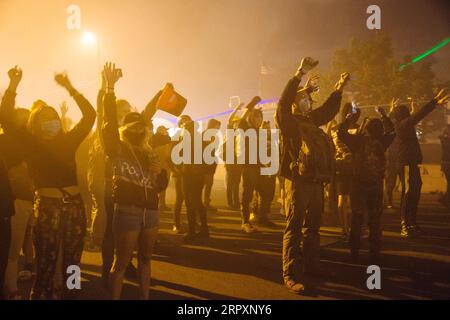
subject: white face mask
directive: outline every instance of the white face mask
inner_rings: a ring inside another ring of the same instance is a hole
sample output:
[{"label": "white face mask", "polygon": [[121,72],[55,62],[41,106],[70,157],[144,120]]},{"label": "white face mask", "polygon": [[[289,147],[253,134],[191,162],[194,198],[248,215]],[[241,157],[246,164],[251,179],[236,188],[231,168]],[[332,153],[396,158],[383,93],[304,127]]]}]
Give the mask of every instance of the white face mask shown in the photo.
[{"label": "white face mask", "polygon": [[51,137],[55,137],[61,130],[61,124],[59,120],[53,120],[49,121],[46,121],[41,123],[41,130],[46,136]]}]

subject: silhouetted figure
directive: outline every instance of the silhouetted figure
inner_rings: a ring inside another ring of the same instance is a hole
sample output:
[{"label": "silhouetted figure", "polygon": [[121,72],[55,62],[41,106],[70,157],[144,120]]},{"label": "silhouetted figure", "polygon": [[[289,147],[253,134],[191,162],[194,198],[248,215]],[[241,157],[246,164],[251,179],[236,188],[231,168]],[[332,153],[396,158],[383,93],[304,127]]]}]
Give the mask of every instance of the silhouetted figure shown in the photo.
[{"label": "silhouetted figure", "polygon": [[[299,278],[299,272],[303,269],[304,273],[323,275],[323,271],[320,267],[320,238],[319,233],[320,221],[324,205],[324,184],[330,181],[334,173],[334,149],[329,138],[319,127],[325,125],[333,119],[339,111],[343,88],[349,78],[347,73],[342,74],[340,80],[336,85],[336,89],[322,106],[312,111],[312,101],[310,94],[315,88],[308,86],[299,90],[301,77],[319,63],[309,58],[304,58],[296,74],[288,83],[280,99],[276,114],[277,125],[281,133],[281,159],[280,174],[286,179],[285,183],[286,227],[283,238],[283,276],[286,287],[296,293],[302,292],[304,287]],[[308,223],[303,227],[305,219]]]},{"label": "silhouetted figure", "polygon": [[379,257],[381,245],[381,217],[383,210],[383,183],[385,172],[385,152],[395,138],[395,133],[393,124],[386,114],[384,110],[379,108],[382,120],[374,118],[368,120],[360,133],[353,135],[348,132],[349,127],[354,123],[357,115],[353,114],[348,115],[345,121],[341,124],[338,134],[339,139],[346,144],[352,153],[353,159],[352,163],[353,169],[351,178],[352,182],[351,199],[352,213],[350,237],[350,243],[352,258],[356,261],[359,255],[361,232],[365,212],[368,212],[368,217],[370,233],[370,255],[372,263],[377,263]]},{"label": "silhouetted figure", "polygon": [[450,186],[450,124],[447,124],[447,126],[440,138],[442,149],[442,162],[441,169],[445,176],[447,184],[447,188],[446,193],[444,199],[446,200],[446,204],[450,209],[450,194],[449,190]]},{"label": "silhouetted figure", "polygon": [[[31,113],[27,129],[17,125],[14,121],[14,110],[16,89],[22,77],[22,71],[16,67],[9,71],[10,84],[4,95],[0,109],[2,126],[7,133],[11,135],[23,151],[33,183],[35,194],[34,206],[37,219],[34,231],[34,238],[36,250],[36,278],[31,297],[35,299],[49,299],[53,297],[52,281],[56,270],[58,254],[62,249],[62,273],[64,277],[64,284],[68,275],[66,271],[69,265],[79,265],[83,248],[83,244],[86,228],[86,220],[84,204],[81,198],[77,180],[75,158],[76,150],[89,133],[95,121],[96,115],[94,107],[73,87],[66,74],[57,74],[54,81],[67,90],[79,106],[82,116],[81,120],[68,132],[63,132],[61,121],[55,109],[43,104],[34,109]],[[76,291],[64,288],[63,297],[69,298],[75,295]]]},{"label": "silhouetted figure", "polygon": [[423,107],[411,114],[409,108],[405,105],[400,105],[394,108],[393,113],[396,129],[399,147],[398,151],[399,159],[399,164],[402,172],[401,176],[404,181],[402,184],[402,192],[400,212],[401,214],[401,236],[406,237],[414,236],[422,232],[417,223],[417,212],[421,193],[422,181],[420,171],[420,165],[422,162],[422,154],[416,131],[416,125],[422,120],[439,105],[444,104],[450,96],[446,96],[442,90],[436,97]]}]

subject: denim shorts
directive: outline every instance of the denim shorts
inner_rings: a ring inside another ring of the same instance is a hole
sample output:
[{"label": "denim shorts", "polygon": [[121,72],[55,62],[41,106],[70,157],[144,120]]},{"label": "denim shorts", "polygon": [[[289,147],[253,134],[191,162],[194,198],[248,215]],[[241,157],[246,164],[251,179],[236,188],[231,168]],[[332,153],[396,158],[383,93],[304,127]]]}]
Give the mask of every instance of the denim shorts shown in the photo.
[{"label": "denim shorts", "polygon": [[114,231],[140,231],[144,229],[151,229],[159,226],[160,218],[158,210],[146,209],[133,206],[114,204]]}]

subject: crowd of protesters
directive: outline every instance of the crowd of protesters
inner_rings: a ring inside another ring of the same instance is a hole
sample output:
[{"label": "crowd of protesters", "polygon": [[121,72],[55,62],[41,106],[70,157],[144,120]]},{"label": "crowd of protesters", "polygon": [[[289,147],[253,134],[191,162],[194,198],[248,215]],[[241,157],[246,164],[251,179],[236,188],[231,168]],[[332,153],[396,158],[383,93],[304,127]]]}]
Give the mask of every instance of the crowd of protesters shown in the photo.
[{"label": "crowd of protesters", "polygon": [[[97,97],[96,108],[74,87],[66,74],[57,74],[54,79],[74,99],[82,114],[81,120],[73,125],[66,115],[67,105],[61,104],[61,118],[55,109],[38,99],[30,110],[15,107],[17,90],[22,78],[22,70],[16,66],[8,71],[9,85],[2,98],[0,109],[0,255],[0,295],[6,299],[18,299],[19,275],[30,278],[35,271],[31,299],[74,299],[74,292],[65,288],[67,266],[80,265],[83,250],[102,246],[102,284],[110,290],[112,299],[120,299],[124,277],[132,275],[140,284],[140,299],[149,299],[152,253],[157,241],[160,211],[167,210],[166,191],[171,177],[174,184],[173,233],[184,234],[185,243],[205,242],[209,239],[208,212],[216,210],[212,205],[213,186],[217,163],[198,163],[194,160],[196,150],[192,143],[185,163],[176,165],[172,158],[175,145],[164,126],[153,129],[152,119],[164,90],[174,87],[169,83],[153,97],[140,114],[127,101],[116,97],[115,88],[123,72],[113,64],[107,62],[102,72],[102,84]],[[286,218],[282,249],[282,278],[286,287],[295,294],[304,291],[304,277],[310,275],[325,277],[332,275],[332,270],[325,270],[320,263],[320,227],[325,205],[325,192],[329,198],[335,197],[344,236],[348,239],[352,260],[358,261],[363,224],[368,223],[371,262],[378,264],[381,250],[381,218],[384,206],[392,207],[392,193],[398,176],[401,182],[400,214],[401,218],[401,237],[413,237],[422,233],[416,219],[422,184],[419,170],[422,156],[415,126],[438,106],[446,104],[450,97],[441,91],[423,107],[413,110],[408,106],[394,102],[389,113],[380,107],[375,109],[380,116],[361,119],[361,112],[355,104],[346,103],[341,107],[343,90],[352,77],[346,72],[342,73],[329,97],[321,107],[313,106],[312,94],[317,90],[316,77],[312,76],[302,86],[302,79],[319,63],[311,58],[304,58],[295,74],[288,82],[280,98],[274,120],[279,131],[280,163],[278,175],[262,175],[263,162],[250,162],[251,152],[259,153],[261,134],[257,134],[257,149],[250,148],[248,136],[240,135],[224,141],[224,153],[215,157],[227,158],[228,146],[233,141],[233,163],[225,163],[226,197],[228,208],[241,213],[242,231],[250,235],[258,230],[254,225],[273,227],[270,214],[278,177],[281,193],[282,211]],[[260,97],[256,96],[246,106],[238,105],[229,117],[226,128],[246,131],[251,129],[269,134],[264,139],[270,152],[272,135],[270,122],[264,120]],[[200,125],[184,113],[177,119],[182,139],[193,139]],[[442,169],[448,182],[450,175],[450,125],[442,135]],[[210,118],[206,129],[221,129],[222,122]],[[186,207],[188,228],[184,230],[181,220],[183,202]],[[22,250],[26,258],[25,269],[19,272],[19,257]],[[137,249],[137,268],[130,262]],[[201,153],[208,147],[203,141]],[[450,203],[448,190],[445,202]]]}]

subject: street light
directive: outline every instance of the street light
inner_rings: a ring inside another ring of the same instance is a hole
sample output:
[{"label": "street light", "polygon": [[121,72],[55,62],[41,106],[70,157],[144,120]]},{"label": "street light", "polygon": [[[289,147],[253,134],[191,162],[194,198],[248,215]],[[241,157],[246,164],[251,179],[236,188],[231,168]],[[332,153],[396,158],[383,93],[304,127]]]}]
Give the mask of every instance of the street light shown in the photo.
[{"label": "street light", "polygon": [[94,32],[86,31],[82,34],[81,40],[82,44],[86,46],[87,47],[95,47],[97,58],[97,70],[100,70],[101,66],[100,41]]},{"label": "street light", "polygon": [[91,46],[97,44],[97,38],[95,34],[91,32],[87,31],[85,31],[82,37],[82,41],[84,45]]}]

